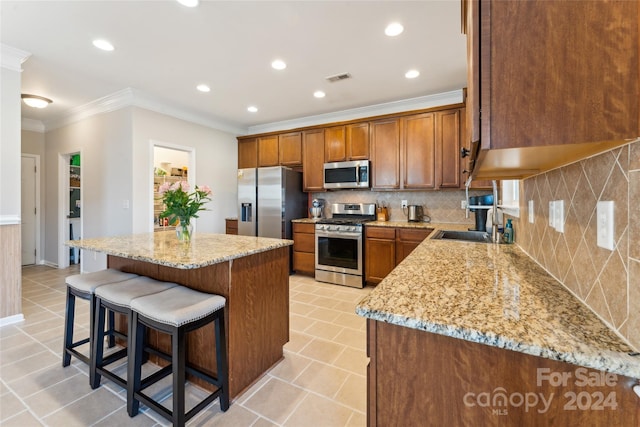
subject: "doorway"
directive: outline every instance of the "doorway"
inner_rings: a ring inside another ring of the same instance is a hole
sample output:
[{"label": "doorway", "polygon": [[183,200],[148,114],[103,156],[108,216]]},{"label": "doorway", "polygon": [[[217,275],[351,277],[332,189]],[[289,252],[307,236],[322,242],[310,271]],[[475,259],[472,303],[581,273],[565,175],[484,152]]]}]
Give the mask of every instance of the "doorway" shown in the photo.
[{"label": "doorway", "polygon": [[21,265],[31,265],[39,263],[40,255],[40,164],[40,159],[39,155],[22,154],[21,159],[21,245],[22,249],[21,254]]},{"label": "doorway", "polygon": [[59,155],[59,195],[58,199],[59,203],[59,221],[58,240],[59,244],[58,253],[58,268],[65,268],[73,264],[80,264],[82,250],[68,247],[63,243],[68,240],[76,240],[81,238],[82,234],[82,177],[81,152],[72,152]]},{"label": "doorway", "polygon": [[[185,180],[189,183],[190,187],[194,189],[195,183],[195,148],[165,142],[151,141],[152,159],[152,167],[150,171],[152,178],[152,201],[153,221],[151,225],[152,231],[158,231],[170,229],[168,224],[165,225],[159,218],[159,214],[164,208],[157,191],[159,186],[166,182],[175,182]],[[194,230],[196,225],[194,220]]]}]

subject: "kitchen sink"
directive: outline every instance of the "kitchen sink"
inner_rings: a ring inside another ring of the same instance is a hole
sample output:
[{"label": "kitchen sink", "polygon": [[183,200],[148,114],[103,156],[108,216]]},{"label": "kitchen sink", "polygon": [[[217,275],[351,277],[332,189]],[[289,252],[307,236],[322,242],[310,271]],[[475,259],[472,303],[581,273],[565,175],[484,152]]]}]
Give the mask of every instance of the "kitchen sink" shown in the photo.
[{"label": "kitchen sink", "polygon": [[432,238],[434,239],[449,240],[465,241],[469,242],[488,243],[492,243],[491,236],[487,232],[479,231],[467,231],[445,230],[438,230]]}]

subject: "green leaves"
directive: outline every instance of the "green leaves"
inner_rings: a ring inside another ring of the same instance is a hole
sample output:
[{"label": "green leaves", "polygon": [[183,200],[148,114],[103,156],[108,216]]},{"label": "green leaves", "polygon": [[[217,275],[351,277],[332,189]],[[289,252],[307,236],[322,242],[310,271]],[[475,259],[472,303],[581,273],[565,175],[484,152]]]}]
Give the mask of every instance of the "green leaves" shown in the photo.
[{"label": "green leaves", "polygon": [[181,181],[173,184],[165,183],[158,189],[162,195],[162,199],[166,209],[160,214],[160,218],[168,218],[171,225],[176,225],[178,219],[182,225],[189,225],[192,218],[198,218],[198,212],[206,209],[202,206],[207,202],[211,200],[210,195],[212,194],[211,189],[207,186],[195,187],[195,191],[191,192],[189,184],[185,181]]}]

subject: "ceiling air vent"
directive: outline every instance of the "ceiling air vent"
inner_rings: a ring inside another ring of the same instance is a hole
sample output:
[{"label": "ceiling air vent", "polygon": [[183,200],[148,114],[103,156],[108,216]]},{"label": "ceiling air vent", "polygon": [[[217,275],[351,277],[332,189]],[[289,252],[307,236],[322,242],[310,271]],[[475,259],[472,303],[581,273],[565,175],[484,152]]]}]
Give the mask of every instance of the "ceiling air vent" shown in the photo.
[{"label": "ceiling air vent", "polygon": [[326,76],[326,80],[332,83],[344,80],[351,78],[351,77],[350,73],[343,73],[335,75],[327,77]]}]

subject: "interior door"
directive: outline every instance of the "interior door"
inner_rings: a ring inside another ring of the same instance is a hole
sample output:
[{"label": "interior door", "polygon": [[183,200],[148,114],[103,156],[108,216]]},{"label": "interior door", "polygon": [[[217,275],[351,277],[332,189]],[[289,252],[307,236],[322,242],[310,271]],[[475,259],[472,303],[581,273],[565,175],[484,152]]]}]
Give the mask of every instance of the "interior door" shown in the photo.
[{"label": "interior door", "polygon": [[36,174],[36,163],[35,158],[22,156],[21,159],[21,227],[22,265],[30,265],[36,263]]}]

